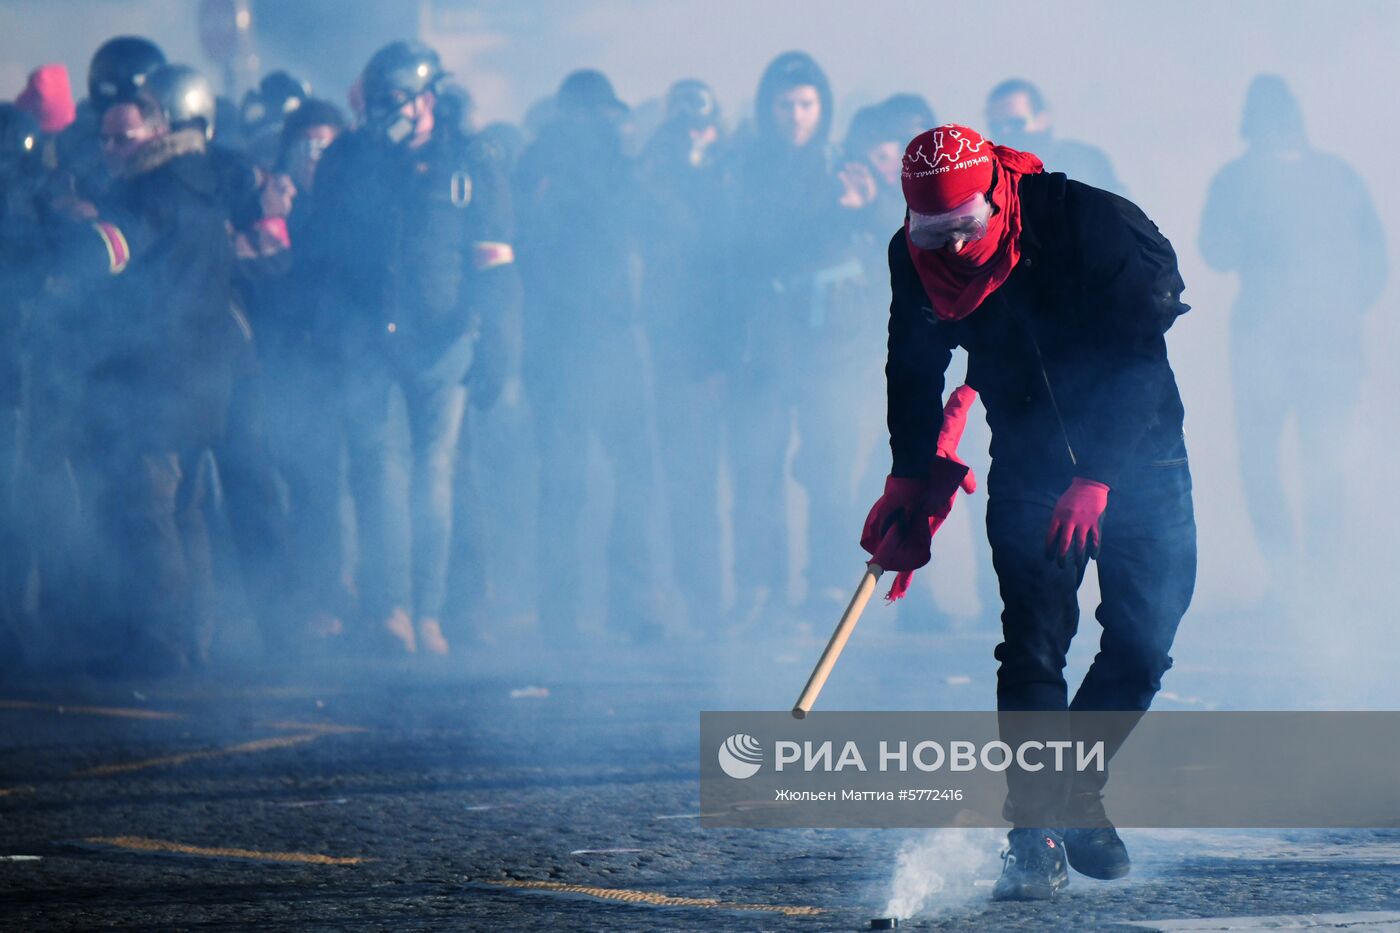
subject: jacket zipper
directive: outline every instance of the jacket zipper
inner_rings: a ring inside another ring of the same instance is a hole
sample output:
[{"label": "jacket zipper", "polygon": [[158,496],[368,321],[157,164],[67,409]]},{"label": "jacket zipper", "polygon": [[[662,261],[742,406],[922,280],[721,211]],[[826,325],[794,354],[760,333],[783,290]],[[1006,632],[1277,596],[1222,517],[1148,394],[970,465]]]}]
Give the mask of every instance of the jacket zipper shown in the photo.
[{"label": "jacket zipper", "polygon": [[1058,425],[1072,466],[1077,466],[1077,458],[1071,444],[1065,424],[1054,393],[1037,339],[1033,329],[1028,325],[1027,330],[1037,357],[1039,367],[1051,404]]}]

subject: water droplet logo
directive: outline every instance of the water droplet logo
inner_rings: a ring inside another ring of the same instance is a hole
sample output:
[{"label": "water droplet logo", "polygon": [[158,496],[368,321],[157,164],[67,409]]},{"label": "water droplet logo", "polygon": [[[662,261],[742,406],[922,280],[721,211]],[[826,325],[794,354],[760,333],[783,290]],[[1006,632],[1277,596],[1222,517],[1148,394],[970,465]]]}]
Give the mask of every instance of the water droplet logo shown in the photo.
[{"label": "water droplet logo", "polygon": [[747,779],[759,771],[763,761],[762,747],[758,741],[749,734],[732,734],[721,746],[718,753],[719,764],[726,775],[736,779]]}]

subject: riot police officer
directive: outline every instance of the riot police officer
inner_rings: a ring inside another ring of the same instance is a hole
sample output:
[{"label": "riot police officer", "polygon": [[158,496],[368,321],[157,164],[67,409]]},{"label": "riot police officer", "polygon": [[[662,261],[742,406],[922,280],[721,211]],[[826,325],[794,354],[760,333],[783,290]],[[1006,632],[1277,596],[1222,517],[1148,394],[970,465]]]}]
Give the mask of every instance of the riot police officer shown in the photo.
[{"label": "riot police officer", "polygon": [[[505,326],[519,304],[519,286],[513,264],[511,207],[507,187],[489,151],[435,119],[436,91],[445,74],[435,51],[417,41],[399,41],[378,50],[361,77],[367,121],[355,131],[342,134],[324,154],[316,175],[317,193],[297,258],[324,270],[323,312],[334,332],[344,372],[351,488],[358,522],[361,612],[402,650],[448,653],[441,627],[452,522],[452,477],[468,389],[487,401],[501,390]],[[411,449],[403,450],[396,410],[401,395]]]}]

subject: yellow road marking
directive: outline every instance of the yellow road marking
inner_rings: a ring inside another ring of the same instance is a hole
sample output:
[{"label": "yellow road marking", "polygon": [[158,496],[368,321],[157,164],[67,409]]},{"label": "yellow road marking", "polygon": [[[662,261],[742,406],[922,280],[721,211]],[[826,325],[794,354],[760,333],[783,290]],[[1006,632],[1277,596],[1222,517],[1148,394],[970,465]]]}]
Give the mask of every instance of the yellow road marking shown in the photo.
[{"label": "yellow road marking", "polygon": [[31,786],[20,786],[9,788],[0,788],[0,797],[12,796],[13,795],[33,793],[35,789]]},{"label": "yellow road marking", "polygon": [[293,721],[275,721],[266,724],[267,728],[290,731],[305,732],[328,735],[361,733],[369,731],[362,727],[341,725],[329,723],[309,723]]},{"label": "yellow road marking", "polygon": [[212,702],[259,699],[316,699],[339,696],[342,690],[337,687],[318,688],[313,686],[293,686],[289,685],[220,689],[197,689],[162,691],[153,689],[152,694],[171,701]]},{"label": "yellow road marking", "polygon": [[144,709],[91,706],[73,706],[38,702],[5,700],[0,702],[0,710],[34,710],[60,713],[149,720],[160,720],[183,719],[183,714]]},{"label": "yellow road marking", "polygon": [[743,911],[756,911],[783,914],[789,916],[813,916],[825,912],[822,908],[807,906],[790,906],[726,902],[711,898],[695,898],[664,895],[656,892],[625,889],[614,889],[554,882],[509,879],[505,880],[490,880],[490,884],[514,889],[550,891],[559,893],[580,894],[601,899],[658,906],[674,906]]},{"label": "yellow road marking", "polygon": [[245,859],[252,860],[327,865],[359,865],[373,860],[359,857],[337,857],[313,853],[287,852],[269,852],[236,848],[195,846],[177,842],[128,836],[112,837],[89,837],[85,841],[89,843],[111,846],[132,851],[172,853],[204,857]]},{"label": "yellow road marking", "polygon": [[251,741],[225,747],[182,753],[135,761],[100,766],[74,773],[73,777],[95,777],[134,772],[152,768],[184,764],[191,761],[221,758],[239,754],[260,752],[274,749],[290,747],[312,741],[320,737],[322,733],[310,732]]}]

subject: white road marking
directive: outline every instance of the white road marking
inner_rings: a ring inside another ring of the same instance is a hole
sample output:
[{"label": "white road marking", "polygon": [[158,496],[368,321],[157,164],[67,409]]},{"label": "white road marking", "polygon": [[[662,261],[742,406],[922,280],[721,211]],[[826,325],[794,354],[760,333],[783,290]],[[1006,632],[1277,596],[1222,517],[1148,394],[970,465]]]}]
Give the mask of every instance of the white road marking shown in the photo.
[{"label": "white road marking", "polygon": [[1285,930],[1345,930],[1354,933],[1397,933],[1400,929],[1400,912],[1353,912],[1347,913],[1304,914],[1186,919],[1134,922],[1126,925],[1167,933],[1224,933],[1230,931]]}]

